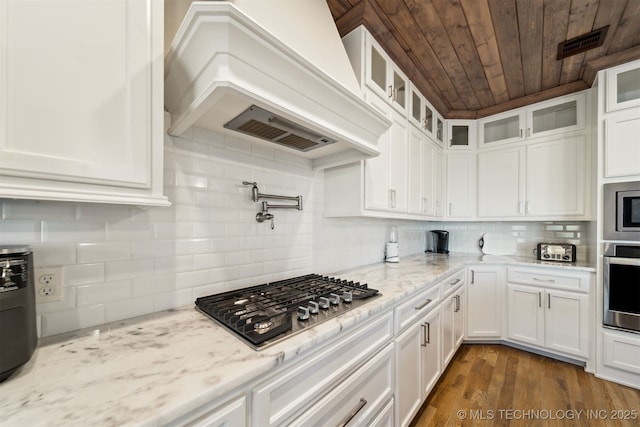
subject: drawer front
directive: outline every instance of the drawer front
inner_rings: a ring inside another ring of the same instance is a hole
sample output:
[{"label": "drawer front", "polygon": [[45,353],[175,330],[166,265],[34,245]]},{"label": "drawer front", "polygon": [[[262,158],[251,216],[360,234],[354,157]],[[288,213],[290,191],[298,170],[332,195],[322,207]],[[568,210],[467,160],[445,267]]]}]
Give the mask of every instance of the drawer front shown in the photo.
[{"label": "drawer front", "polygon": [[571,272],[562,270],[541,268],[536,269],[507,268],[507,281],[510,283],[516,283],[542,287],[563,289],[584,292],[588,292],[590,285],[590,274],[581,272]]},{"label": "drawer front", "polygon": [[456,273],[441,281],[443,294],[443,299],[460,287],[464,283],[465,279],[465,269],[463,269]]},{"label": "drawer front", "polygon": [[604,332],[604,365],[636,374],[640,374],[640,339],[633,339],[619,336],[615,334]]},{"label": "drawer front", "polygon": [[395,332],[397,334],[405,328],[412,324],[431,310],[436,307],[437,307],[441,300],[441,284],[439,283],[426,290],[421,292],[395,308]]},{"label": "drawer front", "polygon": [[391,340],[393,329],[392,313],[387,314],[370,322],[363,322],[355,332],[326,347],[320,347],[317,354],[299,363],[281,370],[271,378],[254,388],[253,421],[255,425],[265,426],[280,425],[295,414],[311,404],[322,395],[335,386],[378,348]]},{"label": "drawer front", "polygon": [[296,426],[354,426],[359,425],[368,426],[393,396],[393,345],[389,344],[384,350],[379,353],[362,367],[309,409],[300,417],[295,420],[291,425]]}]

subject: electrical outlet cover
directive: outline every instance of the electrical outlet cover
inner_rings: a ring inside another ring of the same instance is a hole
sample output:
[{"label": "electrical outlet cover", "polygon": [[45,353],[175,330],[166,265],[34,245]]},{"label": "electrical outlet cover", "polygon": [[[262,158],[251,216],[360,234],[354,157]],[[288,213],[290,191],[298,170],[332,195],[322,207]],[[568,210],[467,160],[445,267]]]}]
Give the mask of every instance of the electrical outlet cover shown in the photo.
[{"label": "electrical outlet cover", "polygon": [[62,272],[61,267],[34,267],[34,283],[35,287],[36,303],[43,303],[59,301],[63,301]]}]

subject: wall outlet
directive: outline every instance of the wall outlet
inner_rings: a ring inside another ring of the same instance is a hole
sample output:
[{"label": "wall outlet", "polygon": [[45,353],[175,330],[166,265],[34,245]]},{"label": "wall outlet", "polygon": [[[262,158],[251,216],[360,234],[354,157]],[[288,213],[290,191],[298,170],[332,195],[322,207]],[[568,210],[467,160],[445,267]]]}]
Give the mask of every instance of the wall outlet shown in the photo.
[{"label": "wall outlet", "polygon": [[62,269],[59,267],[35,267],[34,272],[35,278],[34,282],[35,286],[36,303],[42,303],[59,301],[63,301],[63,290],[61,277],[62,275]]}]

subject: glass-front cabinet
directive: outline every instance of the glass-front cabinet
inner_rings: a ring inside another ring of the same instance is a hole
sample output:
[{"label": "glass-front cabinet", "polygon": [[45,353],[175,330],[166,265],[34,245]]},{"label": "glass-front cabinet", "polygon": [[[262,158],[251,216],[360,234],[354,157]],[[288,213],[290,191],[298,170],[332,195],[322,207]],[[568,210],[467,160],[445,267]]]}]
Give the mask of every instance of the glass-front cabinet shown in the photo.
[{"label": "glass-front cabinet", "polygon": [[579,93],[539,103],[526,107],[484,118],[478,121],[478,137],[480,148],[487,148],[501,144],[517,142],[530,138],[542,137],[560,133],[578,130],[585,127],[585,92]]},{"label": "glass-front cabinet", "polygon": [[635,61],[607,70],[606,87],[607,94],[606,99],[606,109],[608,112],[627,108],[631,107],[640,106],[640,61]]},{"label": "glass-front cabinet", "polygon": [[433,108],[422,94],[411,84],[410,113],[409,118],[414,125],[426,132],[429,136],[434,137],[434,110]]},{"label": "glass-front cabinet", "polygon": [[448,142],[447,147],[454,150],[461,149],[465,150],[468,149],[474,149],[476,140],[476,120],[447,120],[447,132]]},{"label": "glass-front cabinet", "polygon": [[371,34],[367,32],[365,44],[365,56],[366,60],[365,64],[366,84],[370,88],[381,97],[388,100],[390,104],[402,113],[407,112],[408,102],[408,79],[389,57],[375,40]]}]

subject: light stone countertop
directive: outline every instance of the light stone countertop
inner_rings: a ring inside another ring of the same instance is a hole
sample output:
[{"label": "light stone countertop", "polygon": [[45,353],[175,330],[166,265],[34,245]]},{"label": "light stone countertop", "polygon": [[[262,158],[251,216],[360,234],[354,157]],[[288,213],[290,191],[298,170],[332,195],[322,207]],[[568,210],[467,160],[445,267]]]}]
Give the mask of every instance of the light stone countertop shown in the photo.
[{"label": "light stone countertop", "polygon": [[156,426],[166,424],[243,386],[273,368],[290,361],[326,340],[351,331],[354,324],[389,309],[406,296],[457,271],[465,265],[479,263],[487,264],[542,265],[593,273],[596,269],[586,264],[542,263],[531,258],[493,257],[470,254],[417,254],[402,258],[398,264],[380,263],[339,272],[334,276],[367,283],[383,295],[367,304],[260,351],[254,350],[238,338],[190,306],[104,325],[99,329],[89,329],[42,339],[30,361],[0,386],[0,423],[1,427],[24,426]]}]

